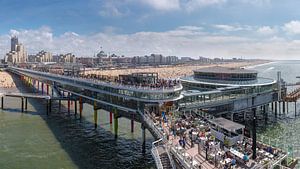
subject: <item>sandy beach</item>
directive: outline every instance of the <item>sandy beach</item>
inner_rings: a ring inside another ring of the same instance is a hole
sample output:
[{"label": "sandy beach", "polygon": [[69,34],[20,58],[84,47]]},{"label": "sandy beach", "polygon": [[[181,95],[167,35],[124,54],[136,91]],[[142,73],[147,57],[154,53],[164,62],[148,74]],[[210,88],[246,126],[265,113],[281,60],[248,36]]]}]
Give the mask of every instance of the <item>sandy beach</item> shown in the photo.
[{"label": "sandy beach", "polygon": [[15,84],[10,74],[6,72],[1,71],[0,74],[0,88],[10,88],[15,87]]},{"label": "sandy beach", "polygon": [[124,69],[104,70],[96,70],[86,71],[85,74],[93,74],[102,75],[113,76],[117,76],[121,74],[128,74],[140,72],[154,72],[158,73],[160,79],[161,78],[167,79],[170,78],[177,78],[192,75],[194,70],[201,68],[208,67],[216,66],[233,67],[242,67],[256,65],[260,64],[267,63],[267,61],[247,61],[243,62],[236,62],[220,64],[197,65],[182,65],[166,67],[154,67],[148,68]]}]

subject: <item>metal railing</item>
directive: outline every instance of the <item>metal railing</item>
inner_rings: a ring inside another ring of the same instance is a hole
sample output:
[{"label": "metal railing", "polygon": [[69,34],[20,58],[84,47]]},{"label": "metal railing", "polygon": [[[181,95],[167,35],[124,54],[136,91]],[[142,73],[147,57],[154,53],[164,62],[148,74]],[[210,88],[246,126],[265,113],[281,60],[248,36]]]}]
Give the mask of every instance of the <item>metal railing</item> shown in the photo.
[{"label": "metal railing", "polygon": [[87,81],[98,85],[102,85],[108,87],[114,87],[123,89],[127,89],[141,91],[146,91],[144,90],[153,91],[166,91],[164,92],[172,91],[181,90],[182,88],[181,82],[173,86],[167,87],[160,87],[158,88],[141,86],[133,85],[127,85],[111,81],[102,81],[95,79],[84,78],[78,77],[74,77],[56,74],[51,73],[47,72],[34,71],[34,70],[18,68],[14,67],[9,67],[9,69],[20,71],[25,71],[29,73],[51,76],[55,78],[65,78],[73,81],[78,80],[82,82],[87,82]]},{"label": "metal railing", "polygon": [[157,140],[152,143],[152,147],[151,152],[156,164],[156,167],[159,169],[163,169],[163,167],[159,154],[158,149],[156,145],[156,144],[161,142],[163,140],[162,138],[158,140]]}]

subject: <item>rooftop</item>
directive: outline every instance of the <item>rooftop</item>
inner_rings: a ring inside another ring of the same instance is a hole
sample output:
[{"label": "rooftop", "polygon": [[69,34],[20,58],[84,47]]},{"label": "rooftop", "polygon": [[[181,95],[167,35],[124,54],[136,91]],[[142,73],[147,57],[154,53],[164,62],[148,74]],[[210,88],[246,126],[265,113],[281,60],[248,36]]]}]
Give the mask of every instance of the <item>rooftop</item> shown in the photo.
[{"label": "rooftop", "polygon": [[255,80],[247,81],[233,81],[217,80],[201,79],[197,79],[192,76],[188,76],[186,77],[180,78],[181,81],[186,82],[198,84],[216,85],[223,86],[237,86],[244,87],[253,86],[257,86],[270,85],[276,83],[276,80],[272,79],[259,77]]},{"label": "rooftop", "polygon": [[242,68],[233,68],[227,67],[215,66],[213,67],[207,67],[195,70],[193,71],[195,72],[212,73],[216,73],[233,74],[245,74],[243,73],[257,74],[258,72],[254,70],[250,70]]},{"label": "rooftop", "polygon": [[227,130],[227,131],[231,131],[231,132],[241,129],[245,128],[245,126],[234,122],[230,120],[220,117],[218,118],[217,118],[210,120],[211,123],[216,125]]}]

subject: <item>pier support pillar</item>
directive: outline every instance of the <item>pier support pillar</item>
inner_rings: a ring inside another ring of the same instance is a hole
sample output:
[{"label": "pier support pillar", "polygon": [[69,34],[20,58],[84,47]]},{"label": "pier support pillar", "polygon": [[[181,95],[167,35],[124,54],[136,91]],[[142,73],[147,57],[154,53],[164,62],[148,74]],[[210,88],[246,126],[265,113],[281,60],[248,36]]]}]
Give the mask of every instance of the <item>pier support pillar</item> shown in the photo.
[{"label": "pier support pillar", "polygon": [[281,109],[281,101],[279,101],[278,104],[278,111],[280,115],[282,114]]},{"label": "pier support pillar", "polygon": [[21,101],[21,111],[24,112],[24,98],[22,96]]},{"label": "pier support pillar", "polygon": [[277,102],[275,102],[275,118],[277,118]]},{"label": "pier support pillar", "polygon": [[131,131],[133,134],[134,130],[134,114],[132,114],[131,125]]},{"label": "pier support pillar", "polygon": [[49,100],[46,100],[46,114],[49,115]]},{"label": "pier support pillar", "polygon": [[61,100],[59,100],[59,113],[61,113]]},{"label": "pier support pillar", "polygon": [[53,112],[52,111],[52,99],[49,99],[49,113]]},{"label": "pier support pillar", "polygon": [[96,130],[97,126],[97,119],[98,121],[97,112],[97,103],[98,102],[94,101],[94,126]]},{"label": "pier support pillar", "polygon": [[118,113],[116,107],[114,110],[114,128],[115,138],[119,137],[118,136]]},{"label": "pier support pillar", "polygon": [[42,83],[41,86],[42,90],[42,94],[44,94],[44,83]]},{"label": "pier support pillar", "polygon": [[83,107],[82,98],[81,96],[79,99],[79,111],[80,121],[82,118],[82,111]]},{"label": "pier support pillar", "polygon": [[70,115],[70,93],[68,91],[68,115]]},{"label": "pier support pillar", "polygon": [[25,109],[27,112],[28,102],[28,98],[25,98]]},{"label": "pier support pillar", "polygon": [[294,108],[295,106],[295,118],[297,115],[297,102],[295,100],[294,104],[295,104]]},{"label": "pier support pillar", "polygon": [[274,110],[274,102],[271,103],[271,109],[273,113]]},{"label": "pier support pillar", "polygon": [[268,114],[267,110],[267,106],[265,104],[263,107],[263,111],[265,119],[265,124],[267,124]]},{"label": "pier support pillar", "polygon": [[141,126],[142,132],[142,151],[145,152],[146,142],[146,134],[145,129],[146,129],[144,124],[142,122]]},{"label": "pier support pillar", "polygon": [[4,107],[4,96],[2,96],[1,99],[1,108],[3,111]]},{"label": "pier support pillar", "polygon": [[49,95],[49,83],[48,85],[47,83],[46,88],[47,95]]},{"label": "pier support pillar", "polygon": [[110,119],[110,124],[112,124],[113,113],[111,111],[109,115]]},{"label": "pier support pillar", "polygon": [[286,112],[289,113],[289,102],[286,102]]},{"label": "pier support pillar", "polygon": [[38,80],[37,83],[37,87],[38,93],[40,89],[40,85]]},{"label": "pier support pillar", "polygon": [[285,102],[283,100],[282,105],[284,115],[286,113]]},{"label": "pier support pillar", "polygon": [[74,106],[75,116],[76,118],[77,114],[77,100],[73,101],[75,102]]}]

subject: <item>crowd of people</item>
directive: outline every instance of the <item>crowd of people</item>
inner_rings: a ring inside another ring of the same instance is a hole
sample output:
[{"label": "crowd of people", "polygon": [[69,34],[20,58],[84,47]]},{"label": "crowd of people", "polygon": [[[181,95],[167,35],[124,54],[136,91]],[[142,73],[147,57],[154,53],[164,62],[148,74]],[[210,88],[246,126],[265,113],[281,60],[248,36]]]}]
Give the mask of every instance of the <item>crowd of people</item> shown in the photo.
[{"label": "crowd of people", "polygon": [[97,80],[105,82],[111,82],[122,85],[125,85],[139,87],[146,87],[155,89],[159,89],[166,88],[164,89],[171,88],[172,88],[180,84],[180,81],[175,79],[176,80],[170,79],[158,79],[154,81],[145,78],[144,80],[121,80],[120,77],[116,76],[99,75],[95,74],[89,74],[87,75],[80,75],[79,77],[87,79]]},{"label": "crowd of people", "polygon": [[[263,144],[257,142],[257,156],[256,160],[252,160],[251,158],[253,154],[252,147],[252,140],[248,138],[244,137],[244,139],[239,141],[231,146],[215,138],[211,131],[210,123],[204,118],[200,117],[196,117],[192,115],[182,115],[176,118],[168,117],[168,113],[164,113],[155,117],[153,112],[152,114],[153,119],[160,128],[164,130],[167,135],[169,140],[176,140],[175,145],[181,147],[184,151],[188,151],[195,147],[198,149],[198,154],[202,154],[206,161],[207,161],[218,168],[222,168],[226,169],[231,168],[248,168],[253,165],[264,166],[270,162],[278,160],[280,156],[284,153],[279,150]],[[226,135],[223,139],[226,140]]]}]

